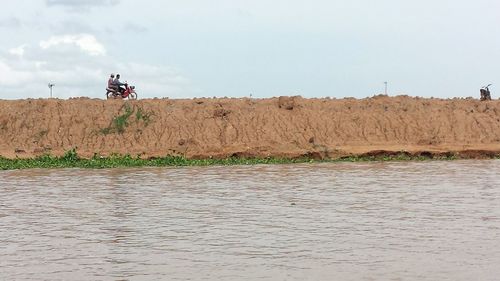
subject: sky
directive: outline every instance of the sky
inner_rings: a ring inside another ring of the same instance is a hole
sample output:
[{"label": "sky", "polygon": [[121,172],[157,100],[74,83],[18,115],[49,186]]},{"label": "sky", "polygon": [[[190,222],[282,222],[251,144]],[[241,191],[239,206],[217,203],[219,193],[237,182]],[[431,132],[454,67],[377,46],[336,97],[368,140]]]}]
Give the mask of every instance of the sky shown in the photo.
[{"label": "sky", "polygon": [[17,0],[3,2],[0,14],[0,99],[44,98],[49,96],[48,83],[54,83],[54,97],[61,98],[79,97],[104,98],[106,84],[110,73],[121,73],[122,80],[136,86],[139,98],[250,97],[262,98],[285,95],[300,95],[306,97],[363,98],[384,93],[384,81],[388,81],[388,94],[444,98],[478,96],[480,87],[493,82],[492,95],[500,92],[500,0],[426,0],[412,1],[390,0],[182,0]]}]

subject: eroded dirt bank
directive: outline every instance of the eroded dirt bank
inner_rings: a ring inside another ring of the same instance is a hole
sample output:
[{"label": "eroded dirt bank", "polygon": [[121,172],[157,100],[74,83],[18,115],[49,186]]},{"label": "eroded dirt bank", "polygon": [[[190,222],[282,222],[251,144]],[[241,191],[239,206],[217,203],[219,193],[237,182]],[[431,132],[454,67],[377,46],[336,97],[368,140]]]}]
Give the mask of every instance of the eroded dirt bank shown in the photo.
[{"label": "eroded dirt bank", "polygon": [[91,157],[95,154],[106,156],[114,153],[145,157],[159,157],[169,155],[180,155],[190,158],[200,158],[237,156],[252,157],[296,157],[335,158],[351,155],[389,154],[402,151],[415,155],[426,155],[456,153],[464,157],[486,157],[500,155],[500,100],[482,102],[470,99],[456,99],[448,100],[381,96],[362,100],[348,99],[306,99],[298,97],[293,98],[251,99],[206,99],[184,100],[157,99],[133,101],[110,101],[94,99],[0,101],[0,155],[7,158],[26,158],[48,153],[61,156],[65,151],[75,148],[80,156]]}]

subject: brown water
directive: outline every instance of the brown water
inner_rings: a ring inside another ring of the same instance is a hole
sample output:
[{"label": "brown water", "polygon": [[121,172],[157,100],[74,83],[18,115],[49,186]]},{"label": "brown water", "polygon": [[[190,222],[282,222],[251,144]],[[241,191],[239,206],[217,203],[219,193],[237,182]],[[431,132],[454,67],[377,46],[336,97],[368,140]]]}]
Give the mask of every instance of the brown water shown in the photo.
[{"label": "brown water", "polygon": [[201,168],[159,168],[92,170],[73,169],[8,171],[0,172],[0,280],[498,280],[500,273],[500,161],[454,161],[450,162],[423,162],[211,167]]}]

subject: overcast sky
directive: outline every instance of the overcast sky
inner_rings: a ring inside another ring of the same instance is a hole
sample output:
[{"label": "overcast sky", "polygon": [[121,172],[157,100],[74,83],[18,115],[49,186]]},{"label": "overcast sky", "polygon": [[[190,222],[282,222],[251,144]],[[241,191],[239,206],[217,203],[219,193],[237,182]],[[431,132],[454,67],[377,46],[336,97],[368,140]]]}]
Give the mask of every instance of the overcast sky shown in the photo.
[{"label": "overcast sky", "polygon": [[54,94],[60,98],[80,96],[103,97],[107,78],[111,72],[122,74],[122,79],[136,85],[140,97],[222,97],[300,95],[307,97],[366,97],[383,92],[385,80],[389,82],[389,93],[428,97],[456,97],[478,96],[480,87],[488,83],[499,84],[492,87],[493,95],[500,92],[500,0],[426,0],[412,1],[390,0],[181,0],[18,0],[2,2],[0,13],[0,99],[48,97],[48,82],[55,83]]}]

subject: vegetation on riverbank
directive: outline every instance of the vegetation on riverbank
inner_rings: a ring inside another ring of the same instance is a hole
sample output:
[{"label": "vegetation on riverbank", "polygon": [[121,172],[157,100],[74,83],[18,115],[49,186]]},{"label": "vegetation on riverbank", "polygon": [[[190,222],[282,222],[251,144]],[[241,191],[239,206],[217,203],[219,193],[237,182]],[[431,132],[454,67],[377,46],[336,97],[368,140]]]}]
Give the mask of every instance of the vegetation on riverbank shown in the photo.
[{"label": "vegetation on riverbank", "polygon": [[[132,107],[128,104],[124,104],[123,109],[124,113],[116,116],[113,118],[109,126],[104,128],[100,129],[100,133],[106,135],[116,133],[123,134],[128,126],[129,126],[131,122],[137,122],[142,121],[144,126],[148,126],[151,120],[152,113],[145,110],[141,107],[137,106],[132,106]],[[135,120],[129,117],[134,115],[135,112]]]},{"label": "vegetation on riverbank", "polygon": [[[235,165],[279,164],[310,163],[341,162],[391,161],[412,161],[435,160],[452,160],[464,158],[456,154],[434,155],[426,154],[414,155],[404,152],[388,154],[383,154],[341,157],[336,159],[322,159],[320,160],[308,157],[296,158],[246,158],[234,157],[222,159],[208,158],[210,159],[189,159],[178,156],[168,156],[160,158],[142,159],[139,157],[133,157],[129,155],[115,155],[108,157],[104,157],[97,155],[89,159],[80,158],[75,149],[65,152],[64,156],[58,157],[50,155],[45,155],[30,159],[12,159],[0,158],[0,170],[26,169],[37,168],[89,168],[93,169],[127,167],[161,167],[172,166],[176,167],[189,166],[205,166],[218,165],[222,166]],[[499,155],[486,158],[495,158],[499,159]]]}]

